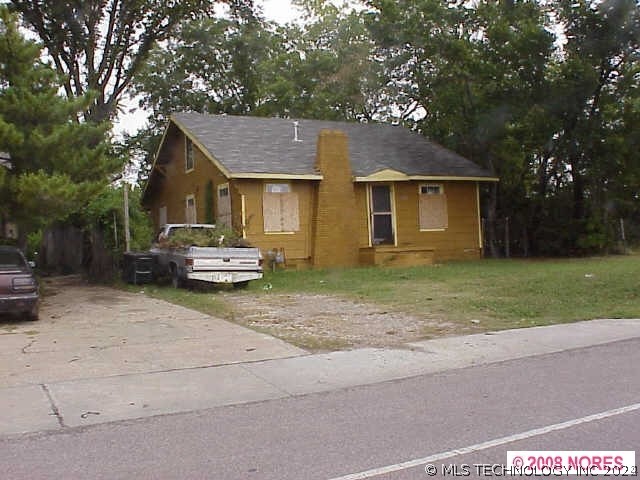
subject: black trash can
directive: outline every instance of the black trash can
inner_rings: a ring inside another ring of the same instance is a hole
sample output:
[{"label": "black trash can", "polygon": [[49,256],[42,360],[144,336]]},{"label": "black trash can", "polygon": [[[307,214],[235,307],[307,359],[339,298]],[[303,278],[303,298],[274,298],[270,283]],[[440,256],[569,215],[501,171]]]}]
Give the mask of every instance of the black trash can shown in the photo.
[{"label": "black trash can", "polygon": [[124,281],[131,284],[136,284],[151,283],[153,280],[153,257],[150,253],[128,252],[123,255],[123,269],[122,276]]}]

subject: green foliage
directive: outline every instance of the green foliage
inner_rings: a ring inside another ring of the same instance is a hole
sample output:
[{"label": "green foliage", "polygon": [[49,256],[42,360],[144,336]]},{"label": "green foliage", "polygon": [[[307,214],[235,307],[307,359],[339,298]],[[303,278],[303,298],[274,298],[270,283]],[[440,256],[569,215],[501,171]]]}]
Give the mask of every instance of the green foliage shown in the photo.
[{"label": "green foliage", "polygon": [[0,150],[10,153],[12,168],[4,172],[6,177],[0,188],[0,203],[12,220],[17,222],[23,235],[39,230],[56,221],[69,220],[109,181],[109,175],[120,168],[121,160],[110,152],[106,137],[109,125],[80,123],[78,117],[91,101],[92,96],[69,100],[59,95],[60,84],[55,72],[40,60],[41,46],[24,38],[18,30],[17,19],[5,6],[0,6],[0,78]]},{"label": "green foliage", "polygon": [[[640,38],[640,8],[635,0],[534,2],[529,0],[506,2],[451,3],[438,0],[367,1],[373,11],[368,22],[380,56],[384,59],[389,79],[387,89],[394,111],[411,124],[417,109],[426,113],[416,124],[423,133],[495,172],[501,184],[487,189],[484,213],[488,218],[486,234],[494,255],[499,255],[496,219],[510,217],[519,253],[567,254],[600,251],[615,242],[611,226],[620,218],[639,210],[638,197],[627,189],[637,181],[638,134],[633,133],[637,111]],[[549,32],[564,28],[563,44]]]},{"label": "green foliage", "polygon": [[28,233],[27,240],[27,245],[25,253],[29,259],[36,261],[36,267],[37,265],[37,255],[40,249],[42,241],[43,232],[40,230]]},{"label": "green foliage", "polygon": [[[377,87],[381,81],[379,67],[369,58],[373,48],[362,14],[347,13],[327,3],[320,16],[304,28],[293,25],[281,27],[257,17],[220,19],[205,18],[182,23],[167,41],[153,49],[144,67],[135,78],[134,87],[141,100],[139,104],[150,112],[148,129],[129,141],[146,152],[155,152],[160,132],[171,112],[187,110],[197,112],[344,120],[372,119]],[[152,160],[147,156],[147,165]]]},{"label": "green foliage", "polygon": [[576,245],[581,251],[588,252],[604,252],[609,239],[607,237],[607,232],[605,231],[606,225],[604,225],[600,222],[596,220],[587,220],[585,226],[579,230],[581,232],[576,241]]},{"label": "green foliage", "polygon": [[440,0],[368,0],[363,11],[350,11],[325,0],[297,0],[306,12],[303,25],[276,26],[242,8],[226,19],[200,18],[177,24],[175,33],[151,51],[146,66],[139,71],[134,87],[151,113],[149,129],[130,141],[137,148],[155,153],[160,131],[170,113],[179,110],[220,113],[341,120],[399,121],[494,172],[501,183],[484,187],[482,213],[487,220],[485,233],[493,256],[500,256],[506,248],[499,227],[501,219],[509,218],[511,227],[511,252],[526,255],[588,254],[617,246],[620,219],[624,219],[633,238],[638,239],[640,164],[640,103],[638,77],[640,70],[640,8],[635,0],[451,2]]},{"label": "green foliage", "polygon": [[[98,227],[100,231],[104,232],[107,245],[119,259],[119,252],[123,252],[125,247],[124,208],[124,200],[123,185],[117,188],[109,187],[103,188],[99,195],[95,196],[86,206],[82,213],[90,221],[92,226]],[[147,213],[141,208],[141,191],[138,187],[129,192],[129,211],[130,247],[132,251],[144,251],[150,247],[153,236],[153,226]]]},{"label": "green foliage", "polygon": [[226,247],[243,246],[243,242],[238,234],[228,227],[224,226],[216,226],[216,228],[209,228],[205,229],[199,228],[195,229],[187,228],[181,228],[171,232],[169,238],[161,240],[161,246],[168,248],[178,248],[191,246],[210,247]]},{"label": "green foliage", "polygon": [[[63,86],[68,98],[81,98],[89,92],[97,93],[83,111],[84,118],[93,123],[100,123],[113,117],[123,94],[127,90],[132,78],[141,67],[155,43],[166,38],[181,20],[198,16],[212,14],[216,2],[208,0],[184,0],[176,1],[140,0],[125,3],[96,0],[86,0],[79,2],[72,0],[11,0],[12,7],[21,14],[26,26],[38,35],[56,67],[57,72],[64,80]],[[247,0],[229,0],[235,10],[246,11],[252,3]]]},{"label": "green foliage", "polygon": [[102,187],[103,183],[85,182],[77,183],[72,180],[71,176],[65,173],[56,173],[48,174],[40,170],[36,172],[27,172],[16,177],[13,190],[15,194],[16,205],[20,205],[20,217],[28,213],[28,221],[39,226],[45,226],[53,219],[61,221],[66,220],[80,208],[85,202],[96,194]]}]

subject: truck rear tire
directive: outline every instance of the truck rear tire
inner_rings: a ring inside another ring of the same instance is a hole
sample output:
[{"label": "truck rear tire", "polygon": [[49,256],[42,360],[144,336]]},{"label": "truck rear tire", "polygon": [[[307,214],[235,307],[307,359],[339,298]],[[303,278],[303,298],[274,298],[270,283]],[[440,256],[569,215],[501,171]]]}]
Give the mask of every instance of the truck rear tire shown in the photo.
[{"label": "truck rear tire", "polygon": [[172,286],[177,289],[182,287],[183,285],[183,280],[180,278],[177,267],[174,264],[171,268],[171,272]]}]

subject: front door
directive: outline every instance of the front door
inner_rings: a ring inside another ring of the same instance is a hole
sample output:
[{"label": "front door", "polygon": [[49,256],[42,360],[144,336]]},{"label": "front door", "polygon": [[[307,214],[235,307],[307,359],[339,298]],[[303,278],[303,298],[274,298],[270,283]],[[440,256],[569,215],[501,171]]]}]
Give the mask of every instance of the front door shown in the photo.
[{"label": "front door", "polygon": [[372,245],[395,244],[395,239],[393,215],[392,190],[390,185],[371,185],[370,190],[371,239]]}]

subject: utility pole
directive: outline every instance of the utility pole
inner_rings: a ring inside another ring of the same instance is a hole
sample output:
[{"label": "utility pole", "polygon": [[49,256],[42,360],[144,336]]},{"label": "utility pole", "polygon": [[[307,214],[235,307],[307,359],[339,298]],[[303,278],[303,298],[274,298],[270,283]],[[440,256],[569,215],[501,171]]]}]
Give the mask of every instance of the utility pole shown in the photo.
[{"label": "utility pole", "polygon": [[128,195],[129,191],[129,184],[125,181],[123,182],[124,206],[124,219],[125,241],[125,252],[130,252],[130,239],[129,216],[129,199]]}]

